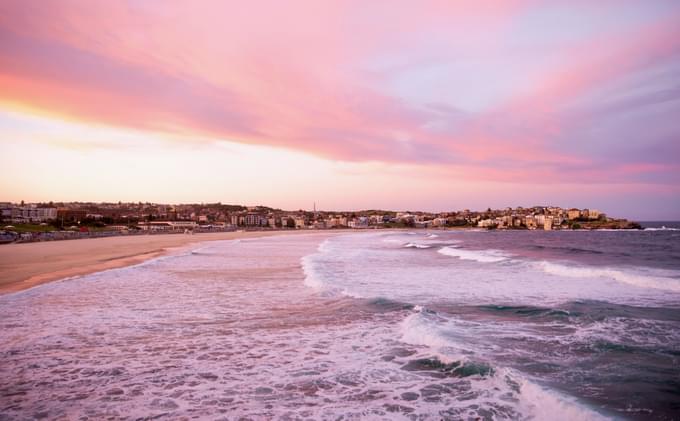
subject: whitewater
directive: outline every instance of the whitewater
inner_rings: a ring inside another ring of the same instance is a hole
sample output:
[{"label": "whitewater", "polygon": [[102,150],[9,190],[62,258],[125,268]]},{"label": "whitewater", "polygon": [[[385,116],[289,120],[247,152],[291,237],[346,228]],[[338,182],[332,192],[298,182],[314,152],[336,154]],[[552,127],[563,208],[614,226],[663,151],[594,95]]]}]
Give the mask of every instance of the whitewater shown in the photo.
[{"label": "whitewater", "polygon": [[672,419],[678,408],[680,337],[680,252],[677,233],[670,229],[629,232],[591,232],[377,231],[361,233],[329,233],[211,242],[137,265],[70,279],[0,297],[0,419],[54,418],[129,419],[159,417],[217,419],[496,419]]}]

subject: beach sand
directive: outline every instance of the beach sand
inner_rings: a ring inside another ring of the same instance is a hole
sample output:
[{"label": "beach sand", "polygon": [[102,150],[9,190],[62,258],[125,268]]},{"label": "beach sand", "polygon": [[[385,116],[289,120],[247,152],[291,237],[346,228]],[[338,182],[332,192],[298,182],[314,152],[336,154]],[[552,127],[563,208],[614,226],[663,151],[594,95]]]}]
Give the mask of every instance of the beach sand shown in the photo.
[{"label": "beach sand", "polygon": [[22,290],[55,280],[131,265],[197,242],[288,234],[309,233],[309,231],[252,231],[250,232],[234,232],[202,233],[193,235],[179,234],[138,235],[88,239],[12,244],[0,246],[0,295]]}]

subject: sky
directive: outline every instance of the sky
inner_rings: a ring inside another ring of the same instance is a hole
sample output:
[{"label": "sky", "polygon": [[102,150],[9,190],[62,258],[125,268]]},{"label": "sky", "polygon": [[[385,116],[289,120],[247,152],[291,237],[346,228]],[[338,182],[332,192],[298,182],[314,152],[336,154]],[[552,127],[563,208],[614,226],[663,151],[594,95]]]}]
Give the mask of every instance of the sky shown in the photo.
[{"label": "sky", "polygon": [[437,211],[543,205],[600,209],[610,215],[645,220],[680,220],[680,2],[674,0],[528,1],[225,1],[3,0],[0,9],[0,201],[146,201],[167,203],[216,202],[271,206],[285,209],[316,208],[327,210],[380,209]]}]

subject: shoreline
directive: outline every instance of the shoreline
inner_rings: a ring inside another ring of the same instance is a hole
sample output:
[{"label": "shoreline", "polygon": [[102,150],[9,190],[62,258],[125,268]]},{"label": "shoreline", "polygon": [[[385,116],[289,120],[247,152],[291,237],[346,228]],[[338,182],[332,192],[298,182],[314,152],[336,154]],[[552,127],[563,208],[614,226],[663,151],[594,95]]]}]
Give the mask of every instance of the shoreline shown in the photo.
[{"label": "shoreline", "polygon": [[[328,234],[372,231],[374,230],[334,229],[332,230],[292,230],[208,232],[193,234],[116,236],[56,241],[14,243],[0,245],[0,296],[26,290],[43,284],[102,271],[134,265],[172,252],[196,243],[214,241],[286,235],[317,234]],[[422,230],[439,231],[474,231],[487,229],[474,227],[448,227],[444,228],[388,228],[380,231]],[[574,232],[593,231],[610,231],[601,229],[557,230]],[[617,229],[611,231],[645,231],[637,230]]]},{"label": "shoreline", "polygon": [[62,241],[17,243],[3,245],[0,249],[0,296],[26,290],[43,284],[102,271],[134,265],[161,256],[197,243],[214,241],[287,235],[314,234],[308,231],[234,231],[230,232],[202,233],[192,235],[122,236]]}]

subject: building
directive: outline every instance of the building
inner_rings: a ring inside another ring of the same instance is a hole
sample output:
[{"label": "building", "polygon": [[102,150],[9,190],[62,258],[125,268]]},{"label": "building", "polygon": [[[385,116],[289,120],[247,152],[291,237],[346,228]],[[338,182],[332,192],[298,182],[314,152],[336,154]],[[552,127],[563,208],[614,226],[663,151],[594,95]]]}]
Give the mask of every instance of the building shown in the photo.
[{"label": "building", "polygon": [[11,220],[12,214],[12,208],[11,206],[7,206],[0,209],[0,216],[1,220],[6,221],[7,221]]},{"label": "building", "polygon": [[525,218],[525,224],[528,229],[537,229],[538,225],[536,219],[533,215],[530,215]]},{"label": "building", "polygon": [[87,215],[87,211],[83,210],[76,209],[62,208],[58,208],[57,211],[57,219],[66,222],[78,222],[85,219]]},{"label": "building", "polygon": [[377,214],[373,214],[375,215],[371,215],[370,218],[369,223],[375,225],[379,225],[383,223],[384,222],[383,217],[383,215]]},{"label": "building", "polygon": [[595,220],[599,219],[602,214],[601,213],[601,212],[595,209],[589,209],[587,217],[591,220]]},{"label": "building", "polygon": [[294,218],[295,224],[295,228],[303,228],[306,226],[306,222],[304,217],[299,216]]},{"label": "building", "polygon": [[573,220],[578,219],[581,217],[581,211],[578,209],[574,208],[567,210],[567,217],[569,220]]},{"label": "building", "polygon": [[3,208],[2,215],[3,219],[8,219],[15,223],[22,223],[43,222],[53,220],[57,218],[57,208],[40,208],[33,206],[24,206],[20,207]]},{"label": "building", "polygon": [[544,226],[545,222],[545,215],[541,214],[537,215],[534,215],[534,216],[536,223],[537,226],[540,227]]},{"label": "building", "polygon": [[432,221],[432,225],[435,227],[442,227],[446,226],[448,222],[447,218],[436,218]]},{"label": "building", "polygon": [[486,228],[495,227],[496,225],[495,220],[491,219],[483,219],[478,221],[477,226],[481,228]]},{"label": "building", "polygon": [[546,216],[544,220],[544,222],[543,226],[544,230],[552,230],[553,222],[553,217],[551,216]]},{"label": "building", "polygon": [[245,225],[253,227],[254,226],[266,226],[267,224],[267,218],[259,214],[255,213],[248,213],[245,217]]}]

